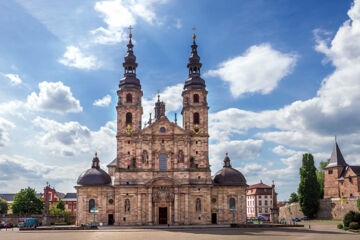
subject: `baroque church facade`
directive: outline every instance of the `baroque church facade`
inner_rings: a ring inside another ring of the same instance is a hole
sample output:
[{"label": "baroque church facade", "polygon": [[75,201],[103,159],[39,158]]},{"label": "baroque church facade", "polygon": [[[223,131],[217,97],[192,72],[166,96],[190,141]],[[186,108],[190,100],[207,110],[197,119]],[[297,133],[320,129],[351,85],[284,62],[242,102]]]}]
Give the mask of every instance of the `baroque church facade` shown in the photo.
[{"label": "baroque church facade", "polygon": [[[146,127],[142,128],[142,118],[143,110],[141,102],[143,94],[140,81],[136,75],[137,65],[130,33],[127,53],[124,59],[124,76],[120,81],[119,88],[117,92],[118,97],[117,112],[117,156],[108,166],[108,173],[100,168],[99,159],[96,153],[92,163],[92,167],[81,174],[78,179],[76,188],[77,192],[77,225],[88,224],[95,220],[95,224],[102,223],[106,225],[152,225],[163,224],[176,225],[199,224],[219,224],[242,223],[246,222],[246,178],[237,170],[232,168],[228,154],[226,152],[223,168],[212,177],[209,162],[208,108],[206,84],[200,75],[201,63],[197,51],[196,37],[194,33],[191,53],[187,67],[190,75],[185,81],[183,93],[182,128],[176,122],[171,122],[165,115],[165,103],[161,101],[159,95],[155,107],[155,113],[154,120],[150,118]],[[92,213],[95,208],[97,213]]]}]

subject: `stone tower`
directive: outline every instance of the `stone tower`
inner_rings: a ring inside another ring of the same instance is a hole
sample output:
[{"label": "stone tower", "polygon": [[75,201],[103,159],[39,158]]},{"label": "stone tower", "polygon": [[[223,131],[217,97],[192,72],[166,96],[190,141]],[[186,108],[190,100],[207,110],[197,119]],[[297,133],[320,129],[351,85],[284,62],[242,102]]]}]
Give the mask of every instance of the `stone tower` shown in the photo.
[{"label": "stone tower", "polygon": [[[191,46],[192,51],[187,66],[189,73],[189,75],[184,84],[184,89],[182,93],[183,101],[182,117],[183,121],[183,128],[194,136],[195,151],[191,152],[190,163],[190,167],[209,167],[208,156],[208,110],[206,85],[204,80],[200,77],[200,70],[202,65],[200,62],[200,58],[197,52],[196,35],[193,33],[193,43]],[[206,148],[199,148],[198,143],[202,144]]]},{"label": "stone tower", "polygon": [[[134,141],[131,141],[132,136],[138,135],[141,129],[141,122],[143,110],[141,103],[141,100],[143,93],[141,89],[141,85],[139,80],[136,76],[136,69],[138,65],[136,62],[136,57],[133,52],[132,35],[130,32],[127,54],[124,59],[123,68],[124,66],[124,77],[120,80],[119,89],[117,92],[118,98],[118,103],[116,107],[117,113],[117,155],[121,162],[118,161],[117,166],[123,168],[128,168],[135,167],[132,160],[135,156],[135,146]],[[123,147],[127,143],[126,149]]]}]

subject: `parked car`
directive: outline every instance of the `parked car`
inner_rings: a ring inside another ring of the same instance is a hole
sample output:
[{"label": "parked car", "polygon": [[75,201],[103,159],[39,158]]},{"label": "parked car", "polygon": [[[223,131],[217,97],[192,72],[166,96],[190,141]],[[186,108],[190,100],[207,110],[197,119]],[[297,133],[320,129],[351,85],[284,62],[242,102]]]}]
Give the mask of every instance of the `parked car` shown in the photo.
[{"label": "parked car", "polygon": [[263,216],[258,216],[257,219],[257,221],[266,221],[266,218]]},{"label": "parked car", "polygon": [[307,220],[309,220],[309,218],[305,216],[304,216],[300,218],[302,221]]},{"label": "parked car", "polygon": [[6,228],[12,228],[13,227],[12,223],[8,222],[9,223],[5,223],[3,227]]},{"label": "parked car", "polygon": [[0,225],[0,229],[3,228],[5,223],[3,222],[1,222]]},{"label": "parked car", "polygon": [[19,227],[35,227],[35,228],[39,225],[36,219],[34,218],[22,218],[24,219],[19,219]]},{"label": "parked car", "polygon": [[270,218],[268,217],[264,217],[266,222],[270,222]]},{"label": "parked car", "polygon": [[292,218],[292,221],[296,222],[300,222],[301,220],[298,218]]}]

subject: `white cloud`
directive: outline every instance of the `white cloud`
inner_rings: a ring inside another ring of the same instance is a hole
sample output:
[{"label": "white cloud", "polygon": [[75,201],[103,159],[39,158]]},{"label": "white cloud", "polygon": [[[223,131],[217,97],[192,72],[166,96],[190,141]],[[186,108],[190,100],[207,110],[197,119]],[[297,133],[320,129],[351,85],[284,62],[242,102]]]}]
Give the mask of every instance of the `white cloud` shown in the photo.
[{"label": "white cloud", "polygon": [[240,165],[247,161],[256,159],[260,155],[263,142],[263,140],[248,139],[246,140],[242,140],[222,141],[216,144],[209,144],[210,158],[210,162],[213,171],[220,168],[223,164],[223,160],[225,157],[225,153],[228,152],[230,157],[232,166],[235,167]]},{"label": "white cloud", "polygon": [[242,56],[235,57],[220,64],[219,68],[215,70],[210,70],[205,74],[208,76],[215,76],[219,77],[224,81],[230,83],[230,91],[234,97],[238,97],[246,93],[255,93],[268,94],[276,88],[280,80],[291,73],[296,61],[296,55],[282,53],[272,48],[270,44],[263,44],[250,47]]},{"label": "white cloud", "polygon": [[111,101],[111,97],[109,94],[100,99],[95,100],[93,104],[95,106],[102,107],[106,107],[110,105]]},{"label": "white cloud", "polygon": [[21,84],[22,82],[22,81],[19,75],[17,74],[12,74],[8,73],[10,74],[4,74],[4,76],[8,78],[10,80],[10,84],[14,86],[17,85]]},{"label": "white cloud", "polygon": [[95,152],[95,151],[108,153],[112,153],[116,147],[116,141],[115,137],[116,131],[116,127],[113,122],[109,122],[97,131],[92,131],[85,126],[83,126],[78,122],[73,121],[62,123],[42,117],[38,117],[32,122],[42,130],[36,137],[44,148],[48,149],[55,154],[60,154],[64,156],[71,156],[78,155],[82,153]]},{"label": "white cloud", "polygon": [[[169,86],[164,89],[164,91],[160,92],[160,100],[165,102],[166,113],[179,111],[178,110],[182,107],[182,98],[183,84],[176,84],[178,85]],[[154,113],[153,115],[155,103],[157,100],[157,95],[150,99],[143,99],[142,105],[143,107],[143,122],[147,122],[149,117],[149,114],[152,113],[152,117],[154,117]]]},{"label": "white cloud", "polygon": [[160,0],[149,0],[145,1],[137,0],[130,1],[122,0],[115,0],[111,1],[102,1],[96,2],[94,9],[99,12],[107,25],[107,28],[99,27],[90,32],[95,36],[94,42],[100,44],[114,44],[123,41],[127,38],[128,32],[127,28],[131,25],[134,26],[139,18],[150,24],[161,24],[160,20],[155,13],[154,6],[159,3],[163,3],[166,1]]},{"label": "white cloud", "polygon": [[1,117],[0,118],[0,147],[4,147],[10,140],[8,134],[9,136],[8,132],[11,128],[15,128],[15,124]]},{"label": "white cloud", "polygon": [[182,28],[182,23],[181,19],[177,19],[175,24],[174,25],[175,28],[180,29]]},{"label": "white cloud", "polygon": [[95,56],[85,56],[78,47],[72,46],[67,46],[66,51],[61,59],[59,59],[59,62],[66,66],[73,67],[75,68],[88,70],[97,69],[102,66],[100,62],[99,62]]},{"label": "white cloud", "polygon": [[44,81],[44,82],[39,83],[39,94],[32,92],[27,98],[27,105],[29,109],[37,111],[45,111],[59,113],[77,112],[81,112],[82,108],[79,101],[73,97],[72,93],[69,87],[64,85],[62,82],[48,82]]}]

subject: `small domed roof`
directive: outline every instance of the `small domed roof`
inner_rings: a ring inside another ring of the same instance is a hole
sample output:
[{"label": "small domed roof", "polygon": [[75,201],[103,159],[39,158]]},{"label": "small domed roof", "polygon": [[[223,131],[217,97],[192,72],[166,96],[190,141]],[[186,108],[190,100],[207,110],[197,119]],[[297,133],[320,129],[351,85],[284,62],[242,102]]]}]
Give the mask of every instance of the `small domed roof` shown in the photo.
[{"label": "small domed roof", "polygon": [[99,160],[97,156],[97,153],[95,153],[95,156],[92,161],[92,167],[89,169],[83,172],[79,177],[77,181],[77,184],[85,186],[94,186],[107,185],[111,184],[111,178],[108,173],[101,169],[99,164]]},{"label": "small domed roof", "polygon": [[224,160],[224,164],[223,169],[219,170],[213,177],[213,181],[214,185],[229,186],[247,186],[245,178],[241,172],[231,167],[230,160],[229,156],[228,158],[228,153],[226,153],[226,156]]}]

